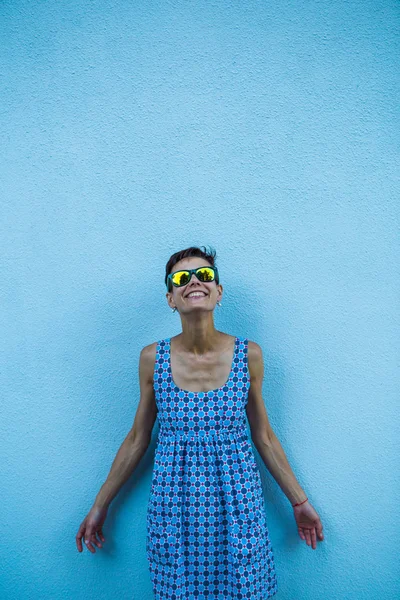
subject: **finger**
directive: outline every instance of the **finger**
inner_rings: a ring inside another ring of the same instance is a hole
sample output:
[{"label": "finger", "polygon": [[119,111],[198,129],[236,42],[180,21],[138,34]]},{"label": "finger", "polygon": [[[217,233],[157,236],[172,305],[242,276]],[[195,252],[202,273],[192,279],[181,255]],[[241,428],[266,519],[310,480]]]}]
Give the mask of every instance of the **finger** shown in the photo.
[{"label": "finger", "polygon": [[81,525],[79,529],[75,539],[76,541],[76,545],[79,552],[82,552],[83,548],[82,545],[82,541],[81,541],[84,534],[84,529],[85,529],[83,525]]},{"label": "finger", "polygon": [[104,537],[102,529],[100,527],[98,534],[103,543],[105,542],[105,537]]},{"label": "finger", "polygon": [[321,541],[324,539],[323,531],[323,527],[320,521],[316,524],[316,526],[317,534]]},{"label": "finger", "polygon": [[93,553],[95,553],[95,551],[92,544],[93,544],[93,539],[95,539],[95,533],[93,525],[89,524],[86,529],[84,539],[85,537],[85,543],[87,547],[87,549],[91,551]]},{"label": "finger", "polygon": [[304,530],[303,529],[299,527],[298,530],[300,536],[302,540],[305,540]]},{"label": "finger", "polygon": [[87,538],[86,540],[85,538],[85,543],[87,547],[87,548],[90,552],[94,553],[96,552],[91,543],[91,539]]},{"label": "finger", "polygon": [[315,528],[312,528],[310,532],[311,542],[313,550],[314,549],[316,549],[316,533]]},{"label": "finger", "polygon": [[305,529],[304,532],[305,532],[306,542],[309,547],[311,545],[310,532],[308,529]]}]

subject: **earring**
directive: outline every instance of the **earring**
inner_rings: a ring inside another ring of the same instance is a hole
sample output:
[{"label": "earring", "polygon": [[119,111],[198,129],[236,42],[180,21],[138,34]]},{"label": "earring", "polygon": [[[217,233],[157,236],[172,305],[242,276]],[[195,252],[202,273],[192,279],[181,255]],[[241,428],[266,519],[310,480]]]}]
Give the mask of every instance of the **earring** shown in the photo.
[{"label": "earring", "polygon": [[217,301],[217,305],[219,306],[223,306],[222,305],[220,301]]},{"label": "earring", "polygon": [[175,313],[177,309],[175,306],[172,310],[173,313]]}]

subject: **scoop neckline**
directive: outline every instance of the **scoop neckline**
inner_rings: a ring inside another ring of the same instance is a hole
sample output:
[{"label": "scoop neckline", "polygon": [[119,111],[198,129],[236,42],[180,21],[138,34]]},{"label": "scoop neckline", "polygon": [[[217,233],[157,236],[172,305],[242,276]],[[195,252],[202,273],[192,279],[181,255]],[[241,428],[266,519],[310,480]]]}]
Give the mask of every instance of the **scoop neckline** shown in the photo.
[{"label": "scoop neckline", "polygon": [[171,361],[171,338],[167,338],[168,350],[168,357],[167,361],[169,374],[171,378],[171,382],[174,388],[180,392],[184,392],[186,394],[193,394],[197,396],[200,395],[205,395],[218,392],[228,385],[232,377],[235,361],[237,348],[238,338],[236,335],[235,337],[233,355],[231,365],[231,369],[227,380],[221,387],[206,391],[207,392],[196,392],[184,389],[177,386],[173,378],[172,372]]}]

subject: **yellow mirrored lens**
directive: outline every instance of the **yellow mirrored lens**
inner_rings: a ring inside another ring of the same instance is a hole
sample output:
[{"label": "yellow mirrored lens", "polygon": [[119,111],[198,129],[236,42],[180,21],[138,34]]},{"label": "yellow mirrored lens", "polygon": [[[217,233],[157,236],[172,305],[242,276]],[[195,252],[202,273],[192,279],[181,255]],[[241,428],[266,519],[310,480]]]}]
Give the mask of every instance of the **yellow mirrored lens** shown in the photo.
[{"label": "yellow mirrored lens", "polygon": [[179,285],[177,286],[184,285],[189,282],[189,275],[188,271],[177,271],[179,272],[174,273],[171,278],[174,284]]},{"label": "yellow mirrored lens", "polygon": [[205,282],[214,280],[214,273],[213,269],[206,267],[202,268],[200,268],[196,273],[196,274],[201,281]]}]

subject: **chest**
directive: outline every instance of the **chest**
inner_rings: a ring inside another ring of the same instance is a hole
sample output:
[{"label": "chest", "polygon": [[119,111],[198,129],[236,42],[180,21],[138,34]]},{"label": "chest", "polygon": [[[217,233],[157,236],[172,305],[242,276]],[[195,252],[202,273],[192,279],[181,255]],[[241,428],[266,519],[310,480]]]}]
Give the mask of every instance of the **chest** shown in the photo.
[{"label": "chest", "polygon": [[170,354],[170,365],[172,377],[174,384],[182,390],[194,392],[205,392],[222,387],[227,381],[231,372],[233,362],[232,351],[199,358],[195,358],[180,354],[178,355]]}]

